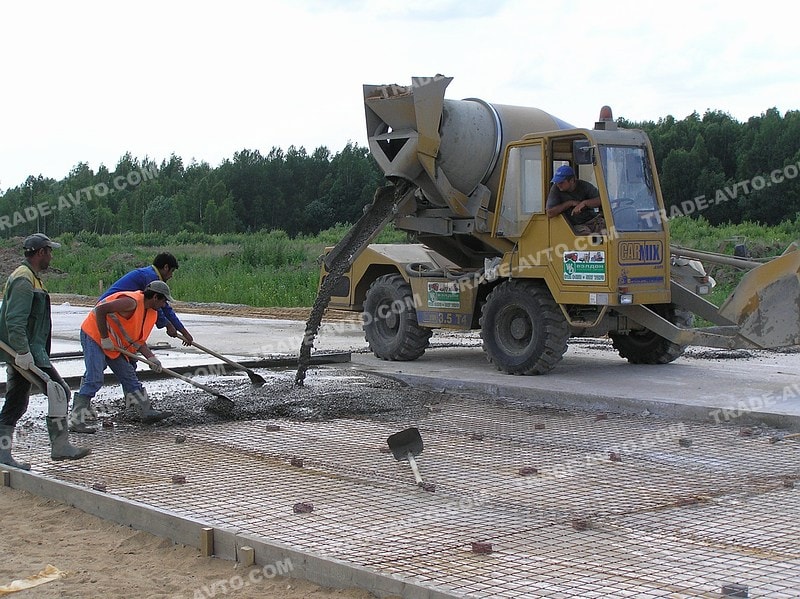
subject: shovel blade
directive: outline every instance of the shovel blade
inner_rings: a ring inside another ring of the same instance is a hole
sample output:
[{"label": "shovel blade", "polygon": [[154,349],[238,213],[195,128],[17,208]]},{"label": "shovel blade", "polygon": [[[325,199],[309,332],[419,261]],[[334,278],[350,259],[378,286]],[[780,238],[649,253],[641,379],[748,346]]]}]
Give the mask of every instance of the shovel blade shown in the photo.
[{"label": "shovel blade", "polygon": [[388,436],[387,443],[395,459],[399,461],[407,459],[408,455],[415,456],[423,453],[423,441],[419,431],[416,427],[412,427]]},{"label": "shovel blade", "polygon": [[235,405],[232,400],[222,395],[216,395],[214,399],[212,400],[205,406],[205,410],[209,412],[220,416],[227,417],[231,416],[234,410]]},{"label": "shovel blade", "polygon": [[246,371],[251,383],[254,387],[259,388],[265,385],[267,381],[263,377],[248,368]]}]

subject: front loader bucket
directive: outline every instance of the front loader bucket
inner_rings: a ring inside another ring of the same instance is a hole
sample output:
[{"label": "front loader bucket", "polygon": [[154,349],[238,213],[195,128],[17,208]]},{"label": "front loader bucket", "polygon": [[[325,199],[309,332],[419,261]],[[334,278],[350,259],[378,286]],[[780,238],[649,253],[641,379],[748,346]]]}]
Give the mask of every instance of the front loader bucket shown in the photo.
[{"label": "front loader bucket", "polygon": [[783,255],[748,272],[731,295],[720,308],[719,314],[738,325],[740,335],[761,348],[773,348],[790,346],[800,344],[800,251],[794,243]]}]

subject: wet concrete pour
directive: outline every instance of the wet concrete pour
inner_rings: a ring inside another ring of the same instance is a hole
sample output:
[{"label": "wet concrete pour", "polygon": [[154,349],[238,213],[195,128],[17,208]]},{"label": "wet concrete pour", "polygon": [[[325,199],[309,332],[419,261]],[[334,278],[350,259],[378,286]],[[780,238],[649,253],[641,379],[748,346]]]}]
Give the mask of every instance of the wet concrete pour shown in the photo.
[{"label": "wet concrete pour", "polygon": [[[155,409],[173,411],[174,416],[160,426],[187,426],[229,421],[264,419],[283,419],[312,422],[344,418],[366,418],[389,421],[424,417],[428,406],[437,402],[438,394],[409,387],[403,383],[384,376],[333,368],[312,373],[304,387],[295,385],[292,370],[270,371],[258,371],[268,381],[264,386],[256,387],[250,384],[246,376],[204,377],[197,378],[234,402],[234,408],[229,414],[221,415],[204,408],[215,399],[210,395],[179,383],[167,381],[151,382],[146,384]],[[100,415],[112,421],[138,422],[137,414],[131,406],[126,409],[123,398],[101,399],[93,402]]]}]

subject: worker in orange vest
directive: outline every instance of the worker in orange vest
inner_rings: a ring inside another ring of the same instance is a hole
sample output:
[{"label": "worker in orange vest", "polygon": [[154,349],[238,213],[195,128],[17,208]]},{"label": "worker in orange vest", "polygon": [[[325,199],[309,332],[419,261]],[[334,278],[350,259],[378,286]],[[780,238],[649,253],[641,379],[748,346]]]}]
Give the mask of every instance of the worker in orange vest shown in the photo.
[{"label": "worker in orange vest", "polygon": [[172,412],[154,410],[146,391],[139,380],[131,359],[120,353],[118,349],[141,354],[151,363],[151,369],[157,372],[162,371],[160,362],[147,345],[146,341],[156,322],[158,311],[169,301],[173,301],[168,285],[162,281],[153,281],[147,285],[144,291],[125,291],[112,294],[97,304],[82,323],[80,337],[84,355],[85,370],[79,391],[74,396],[73,408],[70,414],[71,431],[88,433],[95,431],[86,426],[86,419],[91,415],[91,400],[102,386],[105,367],[109,366],[121,383],[127,404],[136,408],[143,423],[151,424],[172,416]]}]

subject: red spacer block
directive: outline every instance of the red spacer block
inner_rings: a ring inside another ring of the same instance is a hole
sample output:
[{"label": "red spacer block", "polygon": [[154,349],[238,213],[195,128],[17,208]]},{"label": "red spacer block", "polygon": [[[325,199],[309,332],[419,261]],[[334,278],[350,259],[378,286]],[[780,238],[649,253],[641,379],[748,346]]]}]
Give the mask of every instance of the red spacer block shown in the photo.
[{"label": "red spacer block", "polygon": [[491,554],[493,551],[492,544],[488,542],[471,542],[471,548],[472,552],[478,554]]}]

